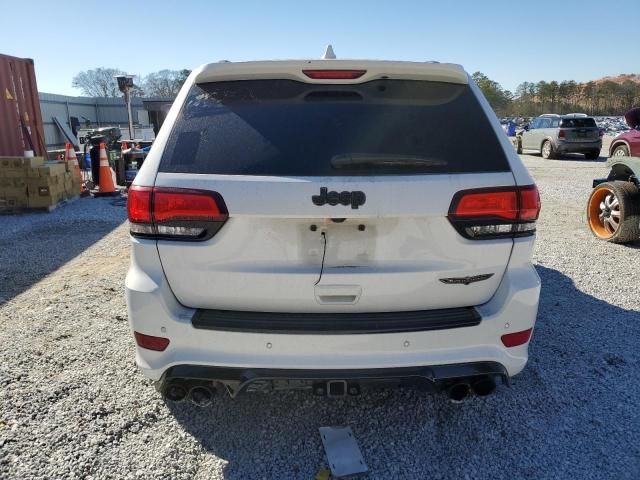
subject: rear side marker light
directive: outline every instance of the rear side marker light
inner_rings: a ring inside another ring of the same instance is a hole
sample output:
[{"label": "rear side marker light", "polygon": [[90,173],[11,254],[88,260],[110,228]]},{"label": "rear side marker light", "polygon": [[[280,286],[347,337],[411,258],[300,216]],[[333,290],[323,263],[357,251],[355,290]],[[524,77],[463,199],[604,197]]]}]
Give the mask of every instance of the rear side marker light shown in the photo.
[{"label": "rear side marker light", "polygon": [[510,238],[531,235],[535,234],[536,222],[540,209],[539,193],[535,185],[519,187],[501,187],[466,190],[459,192],[454,196],[449,211],[448,218],[456,230],[466,238],[476,240],[498,238]]},{"label": "rear side marker light", "polygon": [[343,79],[356,79],[362,77],[366,72],[366,70],[337,70],[333,69],[329,70],[324,69],[320,70],[303,70],[302,72],[308,77],[312,79],[334,80]]},{"label": "rear side marker light", "polygon": [[138,332],[134,332],[134,335],[137,345],[142,348],[155,351],[164,351],[168,346],[170,342],[168,338],[146,335]]},{"label": "rear side marker light", "polygon": [[531,339],[532,329],[522,331],[508,334],[501,336],[501,341],[505,347],[514,347],[519,346],[525,344]]},{"label": "rear side marker light", "polygon": [[225,202],[217,192],[202,190],[161,187],[149,187],[133,186],[129,189],[128,198],[128,213],[131,235],[139,237],[158,239],[166,239],[188,241],[202,241],[213,237],[226,221],[228,217],[228,213]]}]

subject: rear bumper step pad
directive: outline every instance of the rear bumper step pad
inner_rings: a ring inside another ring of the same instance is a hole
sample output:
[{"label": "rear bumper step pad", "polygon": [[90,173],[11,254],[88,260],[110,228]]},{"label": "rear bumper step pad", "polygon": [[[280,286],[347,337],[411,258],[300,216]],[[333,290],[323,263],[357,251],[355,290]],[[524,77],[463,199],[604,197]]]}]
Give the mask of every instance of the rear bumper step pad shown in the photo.
[{"label": "rear bumper step pad", "polygon": [[287,313],[238,311],[203,309],[197,310],[192,319],[192,324],[195,329],[264,333],[299,334],[357,334],[396,333],[448,329],[475,326],[481,322],[481,315],[472,307],[400,312],[346,313]]}]

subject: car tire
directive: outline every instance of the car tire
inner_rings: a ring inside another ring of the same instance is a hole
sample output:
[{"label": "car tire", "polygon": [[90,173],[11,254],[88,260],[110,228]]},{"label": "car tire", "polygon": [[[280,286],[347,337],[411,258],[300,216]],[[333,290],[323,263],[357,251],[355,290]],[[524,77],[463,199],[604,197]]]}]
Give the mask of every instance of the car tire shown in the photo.
[{"label": "car tire", "polygon": [[587,210],[588,224],[592,233],[600,239],[615,243],[625,243],[640,239],[640,191],[633,183],[625,181],[611,181],[599,184],[593,190],[588,201]]},{"label": "car tire", "polygon": [[629,151],[626,145],[618,145],[613,151],[611,155],[611,157],[624,157],[629,156]]},{"label": "car tire", "polygon": [[555,159],[557,156],[555,150],[551,141],[549,140],[545,140],[542,145],[541,150],[541,154],[544,159]]},{"label": "car tire", "polygon": [[596,160],[598,159],[600,155],[600,151],[599,150],[595,150],[585,154],[585,158],[589,160]]}]

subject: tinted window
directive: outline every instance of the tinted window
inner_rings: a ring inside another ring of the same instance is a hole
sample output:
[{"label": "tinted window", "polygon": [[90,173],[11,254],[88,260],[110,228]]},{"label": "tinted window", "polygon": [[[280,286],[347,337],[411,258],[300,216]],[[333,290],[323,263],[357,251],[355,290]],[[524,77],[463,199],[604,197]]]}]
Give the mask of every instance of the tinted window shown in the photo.
[{"label": "tinted window", "polygon": [[498,139],[469,86],[435,82],[379,80],[357,85],[314,85],[288,80],[260,80],[210,83],[192,87],[174,126],[163,155],[160,170],[166,172],[308,176],[364,175],[485,172],[508,171],[509,166]]},{"label": "tinted window", "polygon": [[564,118],[561,123],[561,127],[566,128],[591,128],[591,127],[595,128],[596,126],[595,120],[592,118],[587,118],[582,117],[578,118]]}]

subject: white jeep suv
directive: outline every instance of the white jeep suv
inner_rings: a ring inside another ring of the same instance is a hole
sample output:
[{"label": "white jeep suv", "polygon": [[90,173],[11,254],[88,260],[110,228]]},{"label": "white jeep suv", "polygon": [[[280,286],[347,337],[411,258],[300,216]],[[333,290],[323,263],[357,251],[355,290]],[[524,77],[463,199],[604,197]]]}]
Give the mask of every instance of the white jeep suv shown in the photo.
[{"label": "white jeep suv", "polygon": [[309,60],[209,64],[196,69],[189,77],[173,105],[149,155],[129,191],[128,207],[133,259],[125,282],[129,319],[137,344],[137,364],[167,398],[206,404],[220,387],[233,396],[245,391],[303,388],[327,397],[358,394],[362,385],[418,383],[432,390],[447,390],[453,400],[492,393],[497,378],[506,382],[524,368],[541,286],[531,260],[540,201],[537,189],[479,89],[460,66],[451,64],[377,61]]}]

